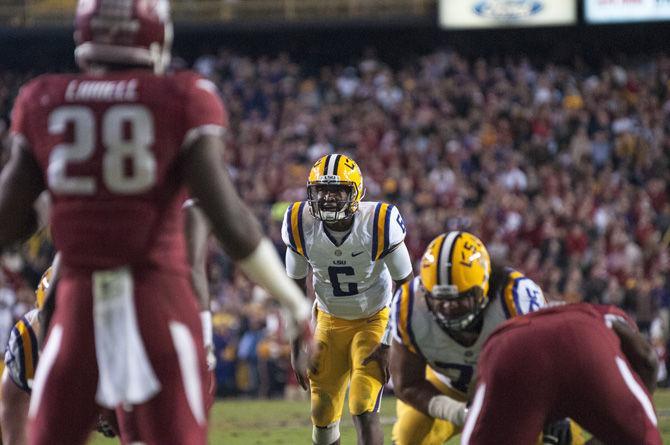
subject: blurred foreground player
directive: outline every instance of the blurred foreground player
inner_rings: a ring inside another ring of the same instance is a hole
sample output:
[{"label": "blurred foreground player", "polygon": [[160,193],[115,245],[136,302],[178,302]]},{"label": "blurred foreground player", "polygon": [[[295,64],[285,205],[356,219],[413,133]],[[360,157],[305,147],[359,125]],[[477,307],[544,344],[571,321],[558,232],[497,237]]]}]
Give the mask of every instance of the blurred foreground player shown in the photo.
[{"label": "blurred foreground player", "polygon": [[30,444],[83,444],[97,417],[98,406],[123,409],[129,414],[120,419],[121,438],[133,437],[146,444],[202,444],[206,443],[205,366],[202,332],[186,257],[181,208],[187,184],[209,220],[224,248],[252,280],[264,287],[290,309],[293,333],[303,339],[311,336],[308,322],[310,307],[300,290],[284,275],[282,265],[270,241],[262,236],[257,222],[239,198],[221,161],[222,135],[228,119],[214,85],[191,72],[162,75],[170,57],[171,26],[167,0],[81,0],[75,19],[76,59],[84,74],[40,76],[21,88],[12,114],[12,156],[0,175],[0,248],[27,237],[35,228],[34,200],[45,187],[52,194],[51,228],[55,245],[62,256],[61,276],[57,290],[57,303],[35,377],[29,411],[30,421],[28,439]]},{"label": "blurred foreground player", "polygon": [[604,443],[622,445],[658,445],[662,443],[657,423],[657,418],[651,397],[656,381],[657,358],[653,349],[636,331],[634,322],[621,310],[613,306],[597,306],[585,304],[571,304],[545,309],[507,322],[491,334],[480,356],[477,387],[462,435],[461,445],[531,445],[546,423],[569,416]]}]

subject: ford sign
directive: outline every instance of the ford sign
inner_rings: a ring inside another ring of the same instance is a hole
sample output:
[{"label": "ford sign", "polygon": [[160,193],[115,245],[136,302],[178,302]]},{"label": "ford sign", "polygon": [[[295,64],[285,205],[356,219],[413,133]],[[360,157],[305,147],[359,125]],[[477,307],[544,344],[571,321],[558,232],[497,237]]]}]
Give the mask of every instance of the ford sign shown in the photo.
[{"label": "ford sign", "polygon": [[540,1],[526,0],[490,0],[488,1],[482,1],[476,4],[473,8],[473,12],[479,16],[493,19],[504,20],[514,20],[525,19],[539,13],[543,9],[543,5]]}]

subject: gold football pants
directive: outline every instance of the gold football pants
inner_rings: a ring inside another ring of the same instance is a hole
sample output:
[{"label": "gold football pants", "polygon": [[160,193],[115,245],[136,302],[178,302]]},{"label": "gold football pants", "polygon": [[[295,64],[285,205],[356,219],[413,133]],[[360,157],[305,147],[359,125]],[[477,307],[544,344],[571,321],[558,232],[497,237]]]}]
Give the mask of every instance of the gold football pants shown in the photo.
[{"label": "gold football pants", "polygon": [[379,410],[383,386],[383,372],[375,360],[363,367],[362,362],[380,342],[388,321],[389,309],[385,308],[370,317],[356,320],[347,320],[335,317],[321,311],[317,311],[317,321],[315,333],[316,350],[309,375],[311,390],[311,418],[314,425],[324,427],[340,419],[342,412],[347,386],[349,386],[349,410],[352,415],[358,415],[368,412],[375,412]]}]

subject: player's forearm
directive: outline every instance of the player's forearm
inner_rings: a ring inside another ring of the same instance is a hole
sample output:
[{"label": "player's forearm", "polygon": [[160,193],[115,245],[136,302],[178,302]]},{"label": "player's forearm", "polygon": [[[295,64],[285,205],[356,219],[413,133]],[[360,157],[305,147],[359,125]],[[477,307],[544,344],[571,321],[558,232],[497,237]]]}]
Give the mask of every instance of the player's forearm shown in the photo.
[{"label": "player's forearm", "polygon": [[[28,209],[24,211],[16,210],[16,207],[7,202],[8,198],[5,194],[0,192],[0,249],[6,248],[17,242],[26,239],[37,230],[37,215],[33,209]],[[6,184],[0,180],[0,189],[6,188]]]},{"label": "player's forearm", "polygon": [[[403,383],[401,379],[394,379],[395,386],[394,389],[397,396],[404,402],[425,414],[432,417],[429,412],[429,401],[435,396],[443,395],[436,387],[426,380],[414,381],[410,383]],[[396,380],[400,380],[400,382],[396,382]]]},{"label": "player's forearm", "polygon": [[184,205],[185,217],[185,225],[187,244],[188,258],[191,269],[191,275],[192,283],[201,310],[209,310],[209,306],[210,298],[206,271],[207,249],[207,240],[211,229],[204,215],[191,199]]},{"label": "player's forearm", "polygon": [[44,188],[41,172],[25,147],[15,139],[10,159],[0,173],[0,249],[6,247],[31,235],[37,228],[37,215],[32,205]]},{"label": "player's forearm", "polygon": [[8,375],[3,375],[2,382],[2,392],[3,396],[0,402],[0,422],[2,429],[2,445],[24,445],[27,443],[26,432],[26,428],[29,400],[29,395],[17,387],[11,380]]},{"label": "player's forearm", "polygon": [[657,382],[658,358],[654,349],[641,335],[633,330],[622,322],[616,321],[612,323],[612,330],[620,337],[621,349],[634,370],[639,376],[650,393],[655,390]]},{"label": "player's forearm", "polygon": [[423,358],[412,352],[399,342],[393,341],[391,348],[391,373],[394,382],[396,394],[401,400],[430,417],[446,420],[460,426],[464,425],[466,410],[465,403],[449,398],[430,382],[425,379],[426,362]]},{"label": "player's forearm", "polygon": [[248,257],[259,245],[263,237],[258,220],[253,216],[248,207],[239,201],[224,219],[218,222],[214,230],[226,253],[236,260],[242,259]]}]

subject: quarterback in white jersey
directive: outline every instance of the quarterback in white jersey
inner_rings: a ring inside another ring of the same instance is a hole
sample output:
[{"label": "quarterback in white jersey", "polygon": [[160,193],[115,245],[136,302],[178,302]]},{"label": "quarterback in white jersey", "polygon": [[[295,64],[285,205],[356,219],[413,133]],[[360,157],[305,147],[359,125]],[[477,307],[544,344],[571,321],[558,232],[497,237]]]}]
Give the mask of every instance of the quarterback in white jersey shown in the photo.
[{"label": "quarterback in white jersey", "polygon": [[[404,242],[405,228],[401,215],[394,206],[381,202],[361,202],[364,192],[362,175],[356,163],[345,155],[333,154],[319,159],[310,172],[308,184],[308,201],[294,203],[287,209],[282,228],[282,236],[286,246],[286,273],[303,286],[311,267],[316,301],[316,322],[315,337],[317,348],[308,377],[311,390],[311,416],[314,427],[312,441],[318,445],[339,444],[339,425],[347,386],[349,386],[349,409],[354,419],[360,444],[382,444],[383,437],[378,414],[382,389],[386,379],[387,353],[380,342],[387,326],[393,283],[398,287],[412,278],[412,264]],[[297,375],[300,385],[307,387],[305,376]]]}]

